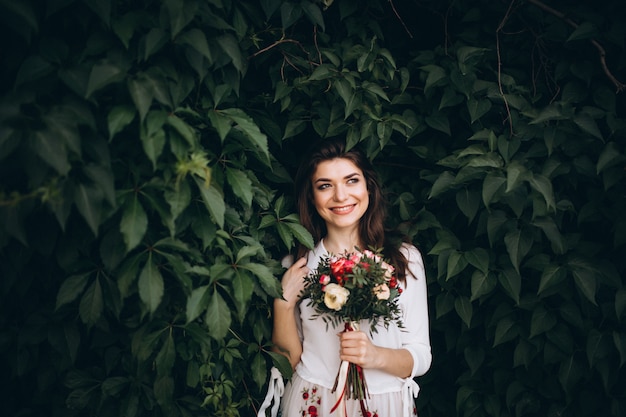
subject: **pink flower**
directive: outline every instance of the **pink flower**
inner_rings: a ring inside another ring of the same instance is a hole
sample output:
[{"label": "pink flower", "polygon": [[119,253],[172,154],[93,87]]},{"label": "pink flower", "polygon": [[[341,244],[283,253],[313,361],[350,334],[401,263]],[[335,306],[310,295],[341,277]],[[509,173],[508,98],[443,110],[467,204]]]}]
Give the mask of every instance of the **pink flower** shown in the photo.
[{"label": "pink flower", "polygon": [[323,274],[322,273],[319,280],[320,284],[325,285],[327,285],[330,281],[331,279],[329,275]]},{"label": "pink flower", "polygon": [[395,270],[395,268],[391,265],[383,261],[381,265],[382,267],[385,271],[385,278],[389,281],[392,277]]}]

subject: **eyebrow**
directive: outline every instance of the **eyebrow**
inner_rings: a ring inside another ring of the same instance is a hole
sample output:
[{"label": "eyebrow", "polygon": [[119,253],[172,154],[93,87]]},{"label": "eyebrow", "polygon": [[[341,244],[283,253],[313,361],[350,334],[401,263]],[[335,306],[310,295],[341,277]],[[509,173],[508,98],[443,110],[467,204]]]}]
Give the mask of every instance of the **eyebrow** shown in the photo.
[{"label": "eyebrow", "polygon": [[[350,179],[356,176],[360,176],[361,175],[357,172],[353,172],[355,173],[352,173],[343,177],[344,180]],[[331,179],[323,178],[318,178],[318,179],[314,181],[314,183],[325,182],[332,182],[332,180]]]}]

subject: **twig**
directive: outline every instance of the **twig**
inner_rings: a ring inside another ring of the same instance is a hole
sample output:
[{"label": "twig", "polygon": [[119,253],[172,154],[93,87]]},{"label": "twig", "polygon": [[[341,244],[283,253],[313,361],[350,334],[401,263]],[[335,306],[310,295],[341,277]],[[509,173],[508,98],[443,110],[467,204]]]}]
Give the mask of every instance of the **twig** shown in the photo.
[{"label": "twig", "polygon": [[314,42],[315,48],[318,54],[319,65],[322,65],[322,56],[319,47],[317,39],[317,25],[314,25]]},{"label": "twig", "polygon": [[285,43],[293,43],[299,46],[302,51],[306,52],[305,48],[298,41],[291,39],[281,38],[270,45],[264,48],[259,50],[253,54],[248,57],[248,59],[254,58],[255,57],[270,50],[279,45]]},{"label": "twig", "polygon": [[502,96],[507,114],[507,119],[508,119],[510,135],[513,136],[514,134],[513,126],[513,122],[509,105],[505,94],[502,87],[501,72],[502,63],[500,49],[500,42],[499,35],[510,16],[513,5],[515,2],[515,0],[511,0],[509,6],[505,15],[501,21],[496,31],[496,42],[497,64],[497,70],[498,86],[501,97]]},{"label": "twig", "polygon": [[413,35],[412,34],[399,14],[396,9],[394,4],[392,0],[388,0],[395,15],[398,19],[404,28],[410,38],[413,39]]},{"label": "twig", "polygon": [[[601,65],[605,74],[615,86],[618,92],[624,91],[626,89],[626,85],[615,78],[608,67],[606,61],[606,52],[603,46],[596,40],[592,38],[591,44],[595,46],[598,51]],[[543,10],[552,14],[561,19],[575,29],[579,28],[579,25],[563,13],[552,8],[539,0],[528,0],[529,3],[533,4]]]}]

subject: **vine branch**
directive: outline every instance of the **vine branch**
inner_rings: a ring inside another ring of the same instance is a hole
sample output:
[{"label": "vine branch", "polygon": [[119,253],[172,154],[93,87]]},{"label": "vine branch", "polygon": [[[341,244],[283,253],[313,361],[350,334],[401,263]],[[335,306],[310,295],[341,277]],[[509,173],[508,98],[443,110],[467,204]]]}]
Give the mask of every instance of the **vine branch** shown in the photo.
[{"label": "vine branch", "polygon": [[[603,46],[596,40],[592,38],[591,43],[598,50],[600,62],[604,72],[607,77],[615,86],[618,92],[624,91],[626,89],[626,85],[618,80],[612,73],[608,67],[606,61],[606,52]],[[528,2],[549,13],[561,19],[575,29],[579,27],[577,23],[568,17],[563,13],[547,5],[540,0],[528,0]]]}]

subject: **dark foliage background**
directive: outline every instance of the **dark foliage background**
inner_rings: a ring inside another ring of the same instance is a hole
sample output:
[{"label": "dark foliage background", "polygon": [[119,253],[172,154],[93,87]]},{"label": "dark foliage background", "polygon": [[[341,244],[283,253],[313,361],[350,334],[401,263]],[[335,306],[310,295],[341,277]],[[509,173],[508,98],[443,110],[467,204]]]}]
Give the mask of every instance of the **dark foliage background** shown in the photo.
[{"label": "dark foliage background", "polygon": [[562,0],[451,1],[311,0],[278,1],[190,0],[0,0],[0,369],[1,415],[253,416],[264,395],[270,366],[286,366],[270,349],[271,298],[279,295],[280,258],[298,241],[310,246],[311,238],[299,224],[292,203],[292,177],[303,150],[319,138],[341,136],[365,149],[380,171],[391,203],[388,219],[424,251],[428,271],[434,364],[420,382],[419,410],[426,416],[625,416],[626,218],[625,148],[626,13],[621,1],[573,2]]}]

